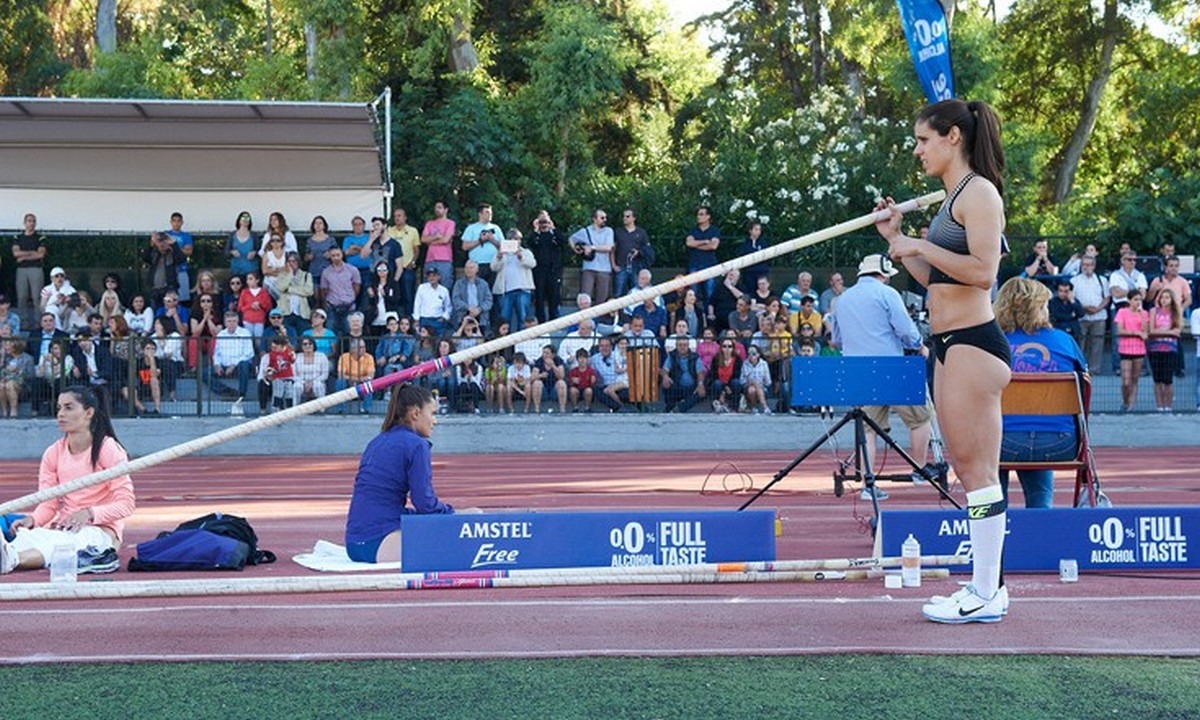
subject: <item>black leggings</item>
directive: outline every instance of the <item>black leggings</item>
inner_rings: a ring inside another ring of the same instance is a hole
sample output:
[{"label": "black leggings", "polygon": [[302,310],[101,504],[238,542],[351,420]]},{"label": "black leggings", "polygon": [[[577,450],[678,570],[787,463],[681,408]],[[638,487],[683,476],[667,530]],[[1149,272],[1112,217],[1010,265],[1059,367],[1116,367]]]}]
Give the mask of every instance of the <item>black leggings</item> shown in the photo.
[{"label": "black leggings", "polygon": [[1171,350],[1164,352],[1152,352],[1148,353],[1149,363],[1154,383],[1159,384],[1172,385],[1177,366],[1176,362],[1177,358],[1176,351]]},{"label": "black leggings", "polygon": [[994,356],[1011,368],[1011,349],[1007,339],[995,319],[975,326],[937,333],[933,335],[933,349],[938,362],[945,364],[946,355],[950,347],[961,344],[977,347]]}]

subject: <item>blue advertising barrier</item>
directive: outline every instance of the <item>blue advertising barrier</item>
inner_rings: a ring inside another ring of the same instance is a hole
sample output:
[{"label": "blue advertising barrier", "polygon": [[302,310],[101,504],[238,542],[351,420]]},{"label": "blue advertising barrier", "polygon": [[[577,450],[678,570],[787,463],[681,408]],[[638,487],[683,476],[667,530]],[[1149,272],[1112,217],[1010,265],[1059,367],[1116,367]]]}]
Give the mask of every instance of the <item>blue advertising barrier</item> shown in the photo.
[{"label": "blue advertising barrier", "polygon": [[[1137,570],[1192,569],[1200,567],[1200,507],[1133,507],[1034,509],[1010,509],[1004,551],[1005,571],[1056,572],[1062,559],[1075,559],[1080,570]],[[971,554],[967,517],[963,511],[886,511],[881,513],[875,550],[877,556],[899,555],[902,543],[910,532],[920,541],[922,554]],[[968,565],[951,568],[959,572],[971,570]]]},{"label": "blue advertising barrier", "polygon": [[405,572],[536,569],[578,567],[665,566],[704,563],[775,560],[774,511],[635,511],[425,515],[406,515],[403,520],[402,566]]},{"label": "blue advertising barrier", "polygon": [[832,356],[828,357],[792,357],[792,406],[923,405],[926,401],[926,360],[919,356],[868,357],[864,356]]}]

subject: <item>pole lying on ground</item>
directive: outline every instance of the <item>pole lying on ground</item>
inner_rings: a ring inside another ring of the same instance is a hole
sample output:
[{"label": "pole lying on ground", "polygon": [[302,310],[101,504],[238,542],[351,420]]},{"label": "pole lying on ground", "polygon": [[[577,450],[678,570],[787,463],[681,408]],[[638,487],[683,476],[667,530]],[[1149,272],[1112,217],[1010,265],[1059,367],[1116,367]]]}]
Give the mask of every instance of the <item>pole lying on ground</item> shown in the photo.
[{"label": "pole lying on ground", "polygon": [[[535,575],[570,576],[580,575],[597,576],[607,575],[622,576],[634,574],[652,574],[661,573],[665,570],[693,573],[781,572],[899,568],[903,562],[900,556],[886,557],[760,561],[748,561],[675,565],[668,566],[656,565],[613,567],[608,566],[535,569],[440,571],[410,574],[411,579],[434,580],[468,578],[508,578]],[[969,564],[970,560],[966,555],[929,555],[921,557],[920,562],[923,567],[945,567]]]},{"label": "pole lying on ground", "polygon": [[[176,445],[60,485],[0,504],[0,514],[14,512],[72,492],[209,448],[373,393],[507,348],[524,341],[548,335],[584,320],[611,314],[627,307],[706,280],[722,276],[727,272],[763,262],[869,226],[888,217],[888,211],[878,211],[783,242],[756,252],[734,258],[714,266],[658,284],[580,311],[456,352],[445,358],[437,358],[389,375],[383,376],[314,400]],[[894,206],[902,213],[918,210],[945,199],[945,191],[939,190]]]},{"label": "pole lying on ground", "polygon": [[[101,580],[70,583],[20,583],[0,585],[0,602],[38,600],[80,600],[210,596],[458,589],[484,589],[613,585],[664,585],[673,584],[859,581],[883,577],[883,569],[792,571],[685,572],[676,567],[658,565],[656,573],[563,575],[550,572],[512,577],[469,577],[433,578],[401,574],[379,574],[352,576],[338,576],[117,581],[112,583]],[[921,577],[929,579],[943,579],[949,576],[948,568],[924,568]]]}]

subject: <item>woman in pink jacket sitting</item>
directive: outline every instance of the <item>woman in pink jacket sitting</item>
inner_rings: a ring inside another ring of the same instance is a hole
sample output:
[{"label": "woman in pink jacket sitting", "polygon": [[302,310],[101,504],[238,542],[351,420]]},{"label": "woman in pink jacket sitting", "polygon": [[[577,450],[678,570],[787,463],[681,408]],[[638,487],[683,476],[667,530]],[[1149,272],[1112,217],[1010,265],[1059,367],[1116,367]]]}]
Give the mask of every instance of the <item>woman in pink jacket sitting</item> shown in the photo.
[{"label": "woman in pink jacket sitting", "polygon": [[[125,520],[136,509],[132,479],[127,474],[38,504],[32,513],[10,523],[10,529],[15,533],[12,540],[0,539],[0,573],[47,567],[54,549],[67,544],[80,556],[79,572],[111,572],[119,567],[116,550],[120,547]],[[63,391],[57,401],[57,425],[64,435],[44,452],[39,469],[39,492],[127,462],[128,454],[116,438],[100,388],[73,386]]]}]

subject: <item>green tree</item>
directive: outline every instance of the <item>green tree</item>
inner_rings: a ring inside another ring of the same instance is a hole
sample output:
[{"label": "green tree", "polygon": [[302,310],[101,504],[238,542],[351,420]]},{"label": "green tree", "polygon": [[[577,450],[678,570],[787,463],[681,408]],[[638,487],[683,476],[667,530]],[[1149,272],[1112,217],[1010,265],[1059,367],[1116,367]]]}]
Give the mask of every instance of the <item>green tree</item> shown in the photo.
[{"label": "green tree", "polygon": [[372,81],[363,60],[364,47],[367,40],[365,29],[367,16],[365,6],[357,0],[289,0],[284,7],[288,10],[292,33],[300,32],[304,38],[306,77],[314,99],[332,99],[347,100],[353,97],[368,97],[373,94]]},{"label": "green tree", "polygon": [[630,65],[630,59],[615,29],[587,4],[571,2],[549,5],[543,10],[543,25],[533,44],[534,49],[529,58],[529,82],[521,91],[520,105],[532,120],[536,139],[553,154],[555,171],[554,196],[561,198],[566,190],[568,167],[573,154],[582,159],[588,158],[588,139],[585,126],[597,119],[620,92],[622,75]]},{"label": "green tree", "polygon": [[66,63],[59,59],[54,52],[53,25],[43,2],[35,0],[0,0],[0,94],[34,96],[54,88],[67,69]]}]

